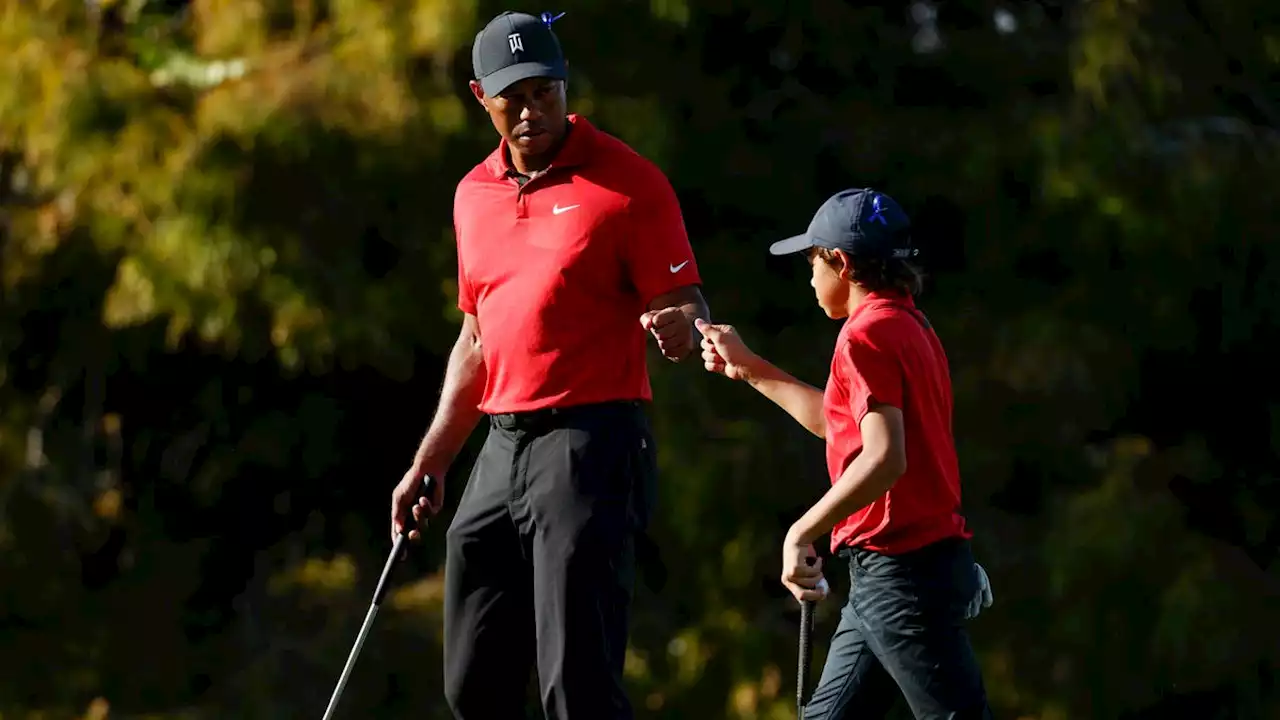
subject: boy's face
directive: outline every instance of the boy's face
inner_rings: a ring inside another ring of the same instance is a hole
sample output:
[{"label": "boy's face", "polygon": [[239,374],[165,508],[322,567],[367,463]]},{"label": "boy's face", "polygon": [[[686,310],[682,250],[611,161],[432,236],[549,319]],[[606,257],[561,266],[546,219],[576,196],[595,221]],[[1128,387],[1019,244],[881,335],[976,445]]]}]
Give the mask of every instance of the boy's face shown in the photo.
[{"label": "boy's face", "polygon": [[841,319],[848,316],[851,290],[849,257],[841,250],[830,251],[825,259],[818,248],[812,248],[808,253],[808,258],[812,271],[811,285],[814,290],[819,305],[827,316],[833,319]]}]

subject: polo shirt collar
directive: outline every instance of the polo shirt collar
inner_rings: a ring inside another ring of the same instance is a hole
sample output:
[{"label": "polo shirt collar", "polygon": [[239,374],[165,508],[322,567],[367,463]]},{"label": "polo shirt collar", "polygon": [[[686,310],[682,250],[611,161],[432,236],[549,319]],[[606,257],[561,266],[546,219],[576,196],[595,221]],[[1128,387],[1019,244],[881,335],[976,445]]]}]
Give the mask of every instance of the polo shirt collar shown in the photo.
[{"label": "polo shirt collar", "polygon": [[910,293],[888,290],[870,292],[853,310],[850,314],[849,321],[873,307],[887,305],[896,305],[912,311],[916,309],[914,299]]},{"label": "polo shirt collar", "polygon": [[[590,159],[598,131],[587,119],[577,114],[571,113],[566,116],[572,129],[558,153],[553,159],[547,170],[568,168],[583,165]],[[506,139],[502,137],[498,146],[486,161],[486,166],[494,178],[501,179],[517,173],[509,160],[509,145]]]}]

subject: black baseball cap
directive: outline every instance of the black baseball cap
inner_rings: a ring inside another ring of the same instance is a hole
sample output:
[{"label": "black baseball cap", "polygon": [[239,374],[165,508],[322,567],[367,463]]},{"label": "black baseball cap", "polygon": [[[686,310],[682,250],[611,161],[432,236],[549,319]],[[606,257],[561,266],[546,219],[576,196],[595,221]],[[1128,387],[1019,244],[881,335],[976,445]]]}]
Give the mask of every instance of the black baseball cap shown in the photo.
[{"label": "black baseball cap", "polygon": [[496,16],[476,36],[472,50],[473,73],[486,95],[497,95],[516,82],[534,77],[547,77],[562,80],[566,78],[566,66],[560,42],[549,26],[558,16],[543,12],[541,19],[532,15],[507,11]]},{"label": "black baseball cap", "polygon": [[852,257],[888,259],[893,258],[907,259],[917,256],[918,250],[912,247],[909,230],[911,226],[910,220],[899,204],[889,196],[870,188],[843,190],[830,197],[817,211],[805,233],[772,244],[769,251],[776,256],[804,251],[814,247],[843,250]]}]

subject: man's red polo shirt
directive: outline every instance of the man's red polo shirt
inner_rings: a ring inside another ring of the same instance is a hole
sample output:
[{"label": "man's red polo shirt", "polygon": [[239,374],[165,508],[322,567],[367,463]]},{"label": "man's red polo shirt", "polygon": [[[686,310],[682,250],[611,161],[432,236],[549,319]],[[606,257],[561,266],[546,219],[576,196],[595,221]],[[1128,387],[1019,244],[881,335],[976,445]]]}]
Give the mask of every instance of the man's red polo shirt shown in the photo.
[{"label": "man's red polo shirt", "polygon": [[885,495],[835,526],[832,532],[832,552],[844,545],[886,554],[901,554],[951,536],[970,537],[960,510],[961,496],[959,467],[952,434],[952,396],[948,362],[940,341],[909,295],[872,293],[852,311],[839,334],[824,397],[828,469],[833,486],[863,447],[859,425],[874,401],[900,408],[905,424],[906,471]]},{"label": "man's red polo shirt", "polygon": [[646,362],[647,335],[639,321],[652,299],[682,286],[701,283],[675,192],[661,170],[616,138],[599,130],[579,115],[569,115],[572,127],[564,146],[546,172],[520,186],[512,176],[505,141],[459,183],[455,196],[454,217],[458,256],[458,308],[478,319],[487,380],[480,410],[494,414],[626,399],[652,399]]}]

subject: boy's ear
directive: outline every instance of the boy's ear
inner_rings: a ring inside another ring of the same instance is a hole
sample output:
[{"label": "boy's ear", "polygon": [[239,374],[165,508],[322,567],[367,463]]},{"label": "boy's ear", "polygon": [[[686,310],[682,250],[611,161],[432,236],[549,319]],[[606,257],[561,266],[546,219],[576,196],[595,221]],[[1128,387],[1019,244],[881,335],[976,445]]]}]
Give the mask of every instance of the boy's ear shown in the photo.
[{"label": "boy's ear", "polygon": [[834,268],[841,279],[847,281],[852,281],[852,265],[849,257],[846,252],[840,249],[834,249],[833,252],[834,259],[838,261],[837,266]]}]

